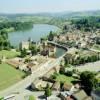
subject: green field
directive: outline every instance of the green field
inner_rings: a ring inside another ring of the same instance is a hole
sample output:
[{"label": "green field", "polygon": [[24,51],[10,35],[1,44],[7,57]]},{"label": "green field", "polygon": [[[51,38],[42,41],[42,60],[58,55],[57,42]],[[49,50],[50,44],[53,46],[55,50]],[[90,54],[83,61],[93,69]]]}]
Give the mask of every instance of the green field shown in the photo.
[{"label": "green field", "polygon": [[0,90],[2,90],[14,84],[22,79],[22,78],[25,74],[25,73],[18,70],[17,70],[11,66],[7,64],[0,64]]},{"label": "green field", "polygon": [[0,56],[5,56],[7,58],[12,58],[17,56],[21,54],[18,52],[5,50],[1,50],[3,51],[0,51]]},{"label": "green field", "polygon": [[100,45],[95,44],[92,48],[96,50],[100,50]]},{"label": "green field", "polygon": [[32,95],[30,95],[29,98],[29,100],[36,100],[34,96]]},{"label": "green field", "polygon": [[72,77],[69,77],[65,75],[61,74],[58,74],[56,80],[57,81],[64,83],[72,84],[73,83],[71,82],[76,80]]}]

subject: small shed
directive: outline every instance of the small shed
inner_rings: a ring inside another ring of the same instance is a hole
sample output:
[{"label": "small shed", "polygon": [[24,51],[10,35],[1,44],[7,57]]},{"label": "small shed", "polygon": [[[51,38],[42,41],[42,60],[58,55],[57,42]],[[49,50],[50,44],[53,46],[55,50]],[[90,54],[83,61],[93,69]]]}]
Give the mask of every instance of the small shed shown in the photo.
[{"label": "small shed", "polygon": [[61,88],[65,91],[70,91],[72,87],[72,85],[70,84],[64,83],[63,87]]},{"label": "small shed", "polygon": [[92,100],[92,99],[88,97],[84,90],[80,90],[76,92],[73,94],[73,97],[77,100]]}]

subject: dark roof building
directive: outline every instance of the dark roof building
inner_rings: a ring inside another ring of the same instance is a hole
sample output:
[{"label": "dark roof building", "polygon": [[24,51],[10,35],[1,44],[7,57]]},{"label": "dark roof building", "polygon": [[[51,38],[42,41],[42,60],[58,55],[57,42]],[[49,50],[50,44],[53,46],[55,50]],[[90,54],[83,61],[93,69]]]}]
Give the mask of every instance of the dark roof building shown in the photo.
[{"label": "dark roof building", "polygon": [[70,91],[70,90],[72,87],[72,85],[65,83],[64,84],[62,88],[64,91]]},{"label": "dark roof building", "polygon": [[71,95],[76,99],[74,100],[92,100],[92,98],[91,98],[86,94],[84,90],[80,90]]},{"label": "dark roof building", "polygon": [[93,91],[92,91],[91,95],[92,95],[93,100],[100,100],[100,88],[97,89]]}]

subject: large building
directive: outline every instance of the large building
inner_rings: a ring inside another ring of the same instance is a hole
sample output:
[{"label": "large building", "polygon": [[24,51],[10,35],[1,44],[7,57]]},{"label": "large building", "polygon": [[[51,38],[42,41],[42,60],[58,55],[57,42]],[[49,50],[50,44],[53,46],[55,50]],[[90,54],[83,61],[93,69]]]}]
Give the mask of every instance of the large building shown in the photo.
[{"label": "large building", "polygon": [[42,45],[41,43],[40,49],[41,55],[46,56],[51,56],[55,55],[56,49],[56,47],[51,45],[46,42],[45,41]]},{"label": "large building", "polygon": [[96,90],[91,93],[93,100],[100,100],[100,89]]}]

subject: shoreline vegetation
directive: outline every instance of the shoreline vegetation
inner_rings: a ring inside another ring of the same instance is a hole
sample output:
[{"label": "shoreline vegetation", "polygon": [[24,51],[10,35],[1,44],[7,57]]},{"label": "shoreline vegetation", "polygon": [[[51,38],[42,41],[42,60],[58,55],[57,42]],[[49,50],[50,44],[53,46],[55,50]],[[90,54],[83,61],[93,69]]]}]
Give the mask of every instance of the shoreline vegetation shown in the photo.
[{"label": "shoreline vegetation", "polygon": [[16,22],[6,21],[7,22],[3,21],[5,22],[0,22],[0,50],[10,50],[12,46],[11,45],[9,40],[8,33],[11,32],[25,30],[33,28],[33,23],[31,22],[18,22],[14,21]]},{"label": "shoreline vegetation", "polygon": [[1,22],[0,25],[0,31],[4,31],[8,33],[10,32],[24,30],[33,28],[33,23],[31,22]]}]

